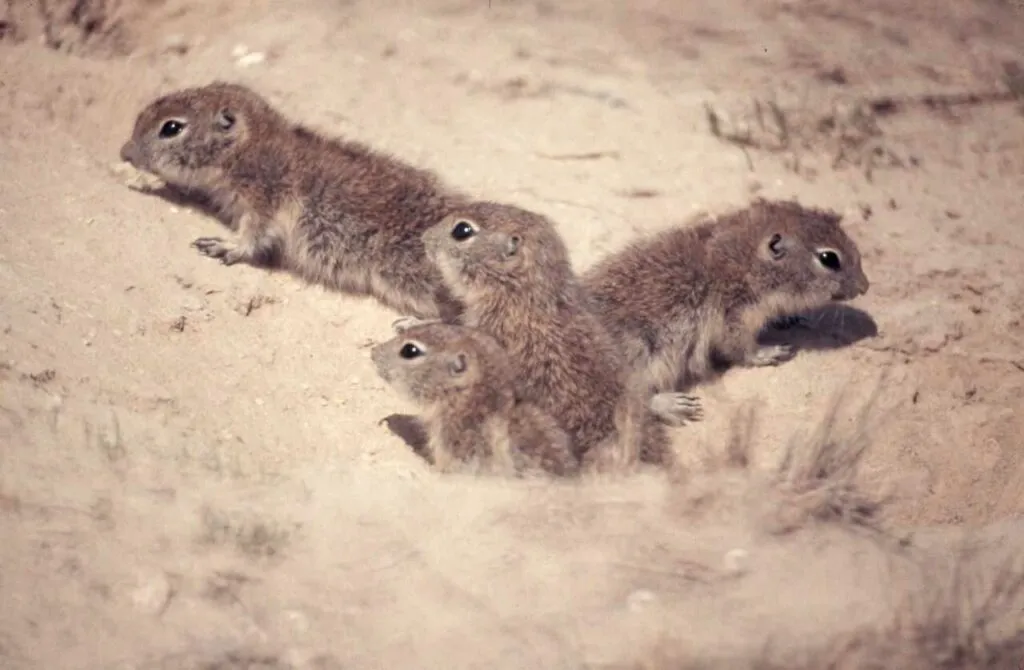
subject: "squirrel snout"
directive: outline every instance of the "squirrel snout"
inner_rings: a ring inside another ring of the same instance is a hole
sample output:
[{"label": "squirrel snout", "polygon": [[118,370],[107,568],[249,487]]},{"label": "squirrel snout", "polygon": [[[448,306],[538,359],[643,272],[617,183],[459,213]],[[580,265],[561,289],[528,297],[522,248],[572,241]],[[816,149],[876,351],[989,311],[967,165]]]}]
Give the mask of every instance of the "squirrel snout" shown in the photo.
[{"label": "squirrel snout", "polygon": [[869,290],[870,286],[870,282],[863,272],[858,276],[856,287],[859,295],[864,295]]},{"label": "squirrel snout", "polygon": [[122,146],[119,154],[122,161],[128,162],[134,164],[135,152],[133,143],[129,141]]}]

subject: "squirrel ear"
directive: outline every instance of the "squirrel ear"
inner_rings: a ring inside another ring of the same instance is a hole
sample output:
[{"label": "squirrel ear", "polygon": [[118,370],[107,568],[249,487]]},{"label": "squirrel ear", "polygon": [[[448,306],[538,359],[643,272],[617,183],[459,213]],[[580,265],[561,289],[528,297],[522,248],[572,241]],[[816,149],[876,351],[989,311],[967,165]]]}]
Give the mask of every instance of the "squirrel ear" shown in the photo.
[{"label": "squirrel ear", "polygon": [[512,235],[507,239],[505,250],[506,256],[512,256],[516,254],[521,246],[522,238],[518,235]]},{"label": "squirrel ear", "polygon": [[236,115],[230,110],[225,108],[220,110],[217,114],[215,121],[217,128],[223,131],[227,131],[234,127],[236,120]]},{"label": "squirrel ear", "polygon": [[463,374],[467,369],[468,365],[466,357],[464,353],[458,353],[449,360],[448,365],[448,370],[451,376],[455,377]]},{"label": "squirrel ear", "polygon": [[785,256],[787,251],[785,241],[782,235],[778,233],[773,233],[767,240],[766,245],[766,249],[770,257],[774,260],[780,260]]}]

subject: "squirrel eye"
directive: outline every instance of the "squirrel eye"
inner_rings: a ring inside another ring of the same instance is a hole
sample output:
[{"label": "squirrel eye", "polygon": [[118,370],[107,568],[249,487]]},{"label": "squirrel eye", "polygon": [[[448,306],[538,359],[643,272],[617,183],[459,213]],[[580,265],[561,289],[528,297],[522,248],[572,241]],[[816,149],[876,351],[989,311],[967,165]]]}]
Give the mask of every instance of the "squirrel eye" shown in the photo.
[{"label": "squirrel eye", "polygon": [[423,352],[419,347],[412,343],[406,343],[401,349],[399,353],[400,356],[405,359],[412,359],[421,356]]},{"label": "squirrel eye", "polygon": [[826,268],[833,271],[839,271],[841,268],[841,263],[838,254],[830,250],[819,251],[817,257],[819,262]]},{"label": "squirrel eye", "polygon": [[473,226],[468,222],[464,220],[459,220],[451,230],[451,237],[457,241],[463,241],[473,236],[476,232]]},{"label": "squirrel eye", "polygon": [[180,134],[186,125],[178,120],[167,120],[161,127],[159,133],[159,137],[165,139],[174,137]]}]

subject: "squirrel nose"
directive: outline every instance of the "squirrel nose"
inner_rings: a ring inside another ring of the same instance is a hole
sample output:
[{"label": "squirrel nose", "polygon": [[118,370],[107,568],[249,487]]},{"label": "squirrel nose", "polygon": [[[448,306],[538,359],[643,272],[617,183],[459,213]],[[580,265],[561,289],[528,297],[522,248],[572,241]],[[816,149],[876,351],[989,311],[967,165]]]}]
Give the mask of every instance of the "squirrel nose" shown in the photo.
[{"label": "squirrel nose", "polygon": [[870,287],[870,283],[866,275],[862,272],[859,277],[857,287],[859,294],[862,295],[866,293]]},{"label": "squirrel nose", "polygon": [[120,148],[120,156],[121,160],[126,162],[133,163],[134,161],[134,146],[132,142],[127,142]]}]

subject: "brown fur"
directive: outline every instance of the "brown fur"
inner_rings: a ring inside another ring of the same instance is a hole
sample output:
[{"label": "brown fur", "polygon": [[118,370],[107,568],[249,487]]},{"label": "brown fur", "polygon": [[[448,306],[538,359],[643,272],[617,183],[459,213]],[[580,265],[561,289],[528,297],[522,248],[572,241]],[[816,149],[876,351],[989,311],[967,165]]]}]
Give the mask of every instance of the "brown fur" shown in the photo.
[{"label": "brown fur", "polygon": [[[719,363],[750,366],[775,365],[794,356],[788,346],[758,347],[757,334],[774,319],[823,306],[832,301],[849,300],[865,293],[870,285],[860,266],[860,251],[839,225],[842,217],[832,212],[805,208],[796,203],[758,199],[747,208],[692,226],[677,227],[633,244],[597,263],[582,279],[592,297],[595,310],[622,347],[637,378],[656,393],[705,380]],[[831,271],[817,260],[817,252],[828,249],[839,255],[841,271]],[[777,240],[778,257],[774,257],[769,244],[775,235]]]},{"label": "brown fur", "polygon": [[[478,330],[455,325],[432,323],[411,327],[398,336],[373,348],[372,356],[379,375],[399,392],[425,408],[429,451],[435,465],[439,470],[479,470],[506,473],[542,470],[555,475],[571,475],[578,469],[578,461],[571,452],[569,438],[553,419],[534,404],[517,398],[515,376],[509,357],[495,339]],[[412,357],[401,355],[407,345],[413,345],[419,353]]]},{"label": "brown fur", "polygon": [[[436,263],[449,289],[466,307],[460,322],[491,334],[507,350],[519,377],[524,397],[535,402],[556,419],[572,438],[575,455],[601,463],[631,465],[637,457],[650,462],[665,461],[670,452],[667,434],[641,399],[627,392],[624,362],[605,329],[588,308],[571,266],[567,247],[552,223],[543,216],[509,205],[481,201],[458,209],[422,235],[428,256]],[[455,229],[468,226],[474,232],[467,239],[455,239]],[[600,454],[589,453],[601,444]]]},{"label": "brown fur", "polygon": [[[419,234],[465,200],[463,196],[445,187],[433,173],[416,168],[359,143],[329,138],[287,120],[256,92],[241,85],[216,82],[206,86],[175,91],[152,102],[138,115],[131,138],[120,151],[122,159],[180,189],[200,195],[214,205],[227,224],[238,233],[237,243],[207,236],[193,242],[202,253],[228,264],[243,263],[258,266],[282,265],[308,281],[357,295],[371,295],[390,308],[428,318],[457,314],[460,308],[447,294],[436,271],[425,259]],[[182,131],[168,139],[159,135],[169,119],[185,124]]]}]

